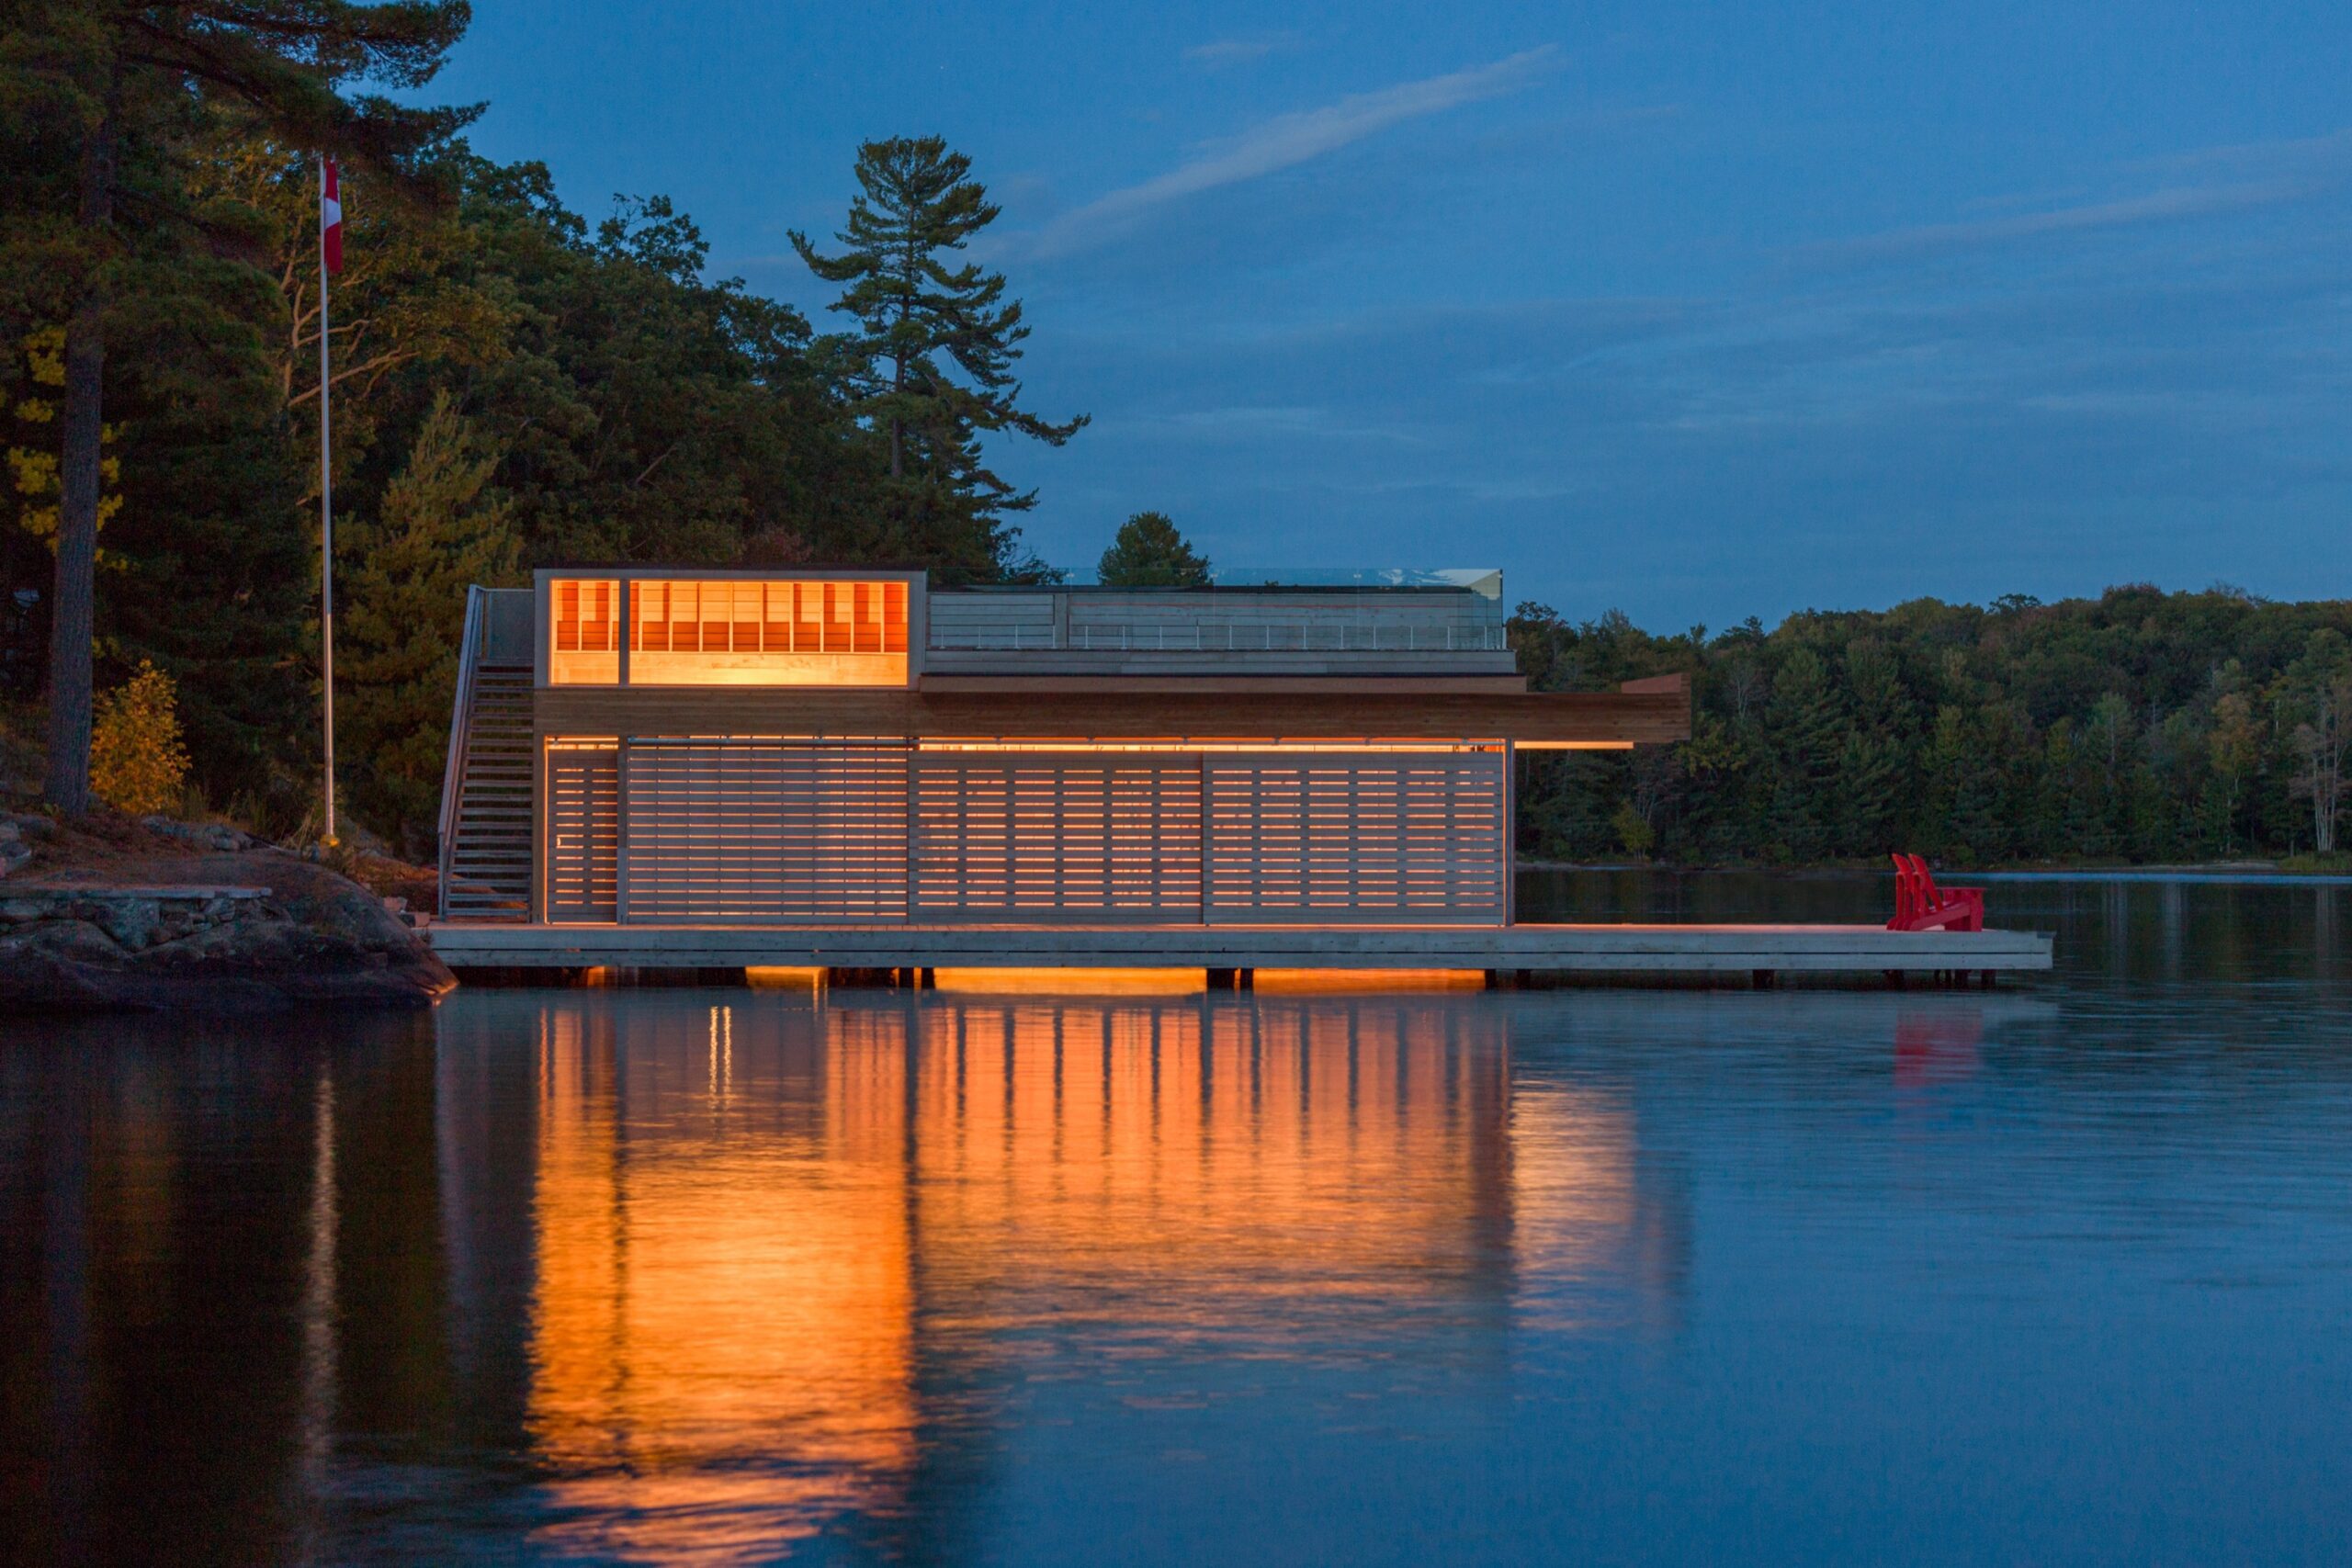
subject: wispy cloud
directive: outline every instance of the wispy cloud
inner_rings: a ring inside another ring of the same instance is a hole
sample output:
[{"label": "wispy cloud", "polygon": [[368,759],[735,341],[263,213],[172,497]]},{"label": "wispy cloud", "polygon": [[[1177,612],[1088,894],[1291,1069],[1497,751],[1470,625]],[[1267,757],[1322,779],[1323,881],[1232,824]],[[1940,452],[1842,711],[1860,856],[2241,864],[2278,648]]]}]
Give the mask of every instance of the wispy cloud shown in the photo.
[{"label": "wispy cloud", "polygon": [[2131,197],[1965,221],[1921,226],[1803,248],[1799,254],[1808,259],[1830,262],[1878,262],[1962,251],[2051,236],[2174,221],[2281,204],[2314,194],[2320,185],[2309,179],[2271,179],[2234,184],[2174,187]]},{"label": "wispy cloud", "polygon": [[1548,44],[1486,65],[1345,97],[1323,107],[1277,116],[1238,136],[1204,147],[1196,157],[1158,176],[1108,194],[1056,219],[1037,231],[1033,247],[1038,255],[1066,253],[1102,242],[1153,209],[1202,192],[1260,178],[1332,152],[1396,125],[1524,89],[1555,65],[1557,51]]},{"label": "wispy cloud", "polygon": [[1254,405],[1243,404],[1196,409],[1132,422],[1135,429],[1159,432],[1195,441],[1245,443],[1269,437],[1375,442],[1406,446],[1427,446],[1431,443],[1427,434],[1396,426],[1339,420],[1330,409],[1317,405]]},{"label": "wispy cloud", "polygon": [[1182,53],[1186,62],[1210,70],[1250,63],[1296,48],[1301,39],[1295,31],[1285,30],[1225,38],[1187,48]]},{"label": "wispy cloud", "polygon": [[2218,166],[2245,170],[2254,169],[2341,174],[2352,165],[2352,127],[2310,137],[2217,144],[2142,160],[2132,166],[2150,169],[2211,169]]},{"label": "wispy cloud", "polygon": [[2115,173],[2179,181],[2143,194],[2087,200],[2081,190],[1978,197],[1963,209],[1985,215],[1807,247],[1798,254],[1815,261],[1870,262],[1949,253],[2054,236],[2190,220],[2301,201],[2342,186],[2352,177],[2352,128],[2313,137],[2214,145],[2140,160],[2119,166]]}]

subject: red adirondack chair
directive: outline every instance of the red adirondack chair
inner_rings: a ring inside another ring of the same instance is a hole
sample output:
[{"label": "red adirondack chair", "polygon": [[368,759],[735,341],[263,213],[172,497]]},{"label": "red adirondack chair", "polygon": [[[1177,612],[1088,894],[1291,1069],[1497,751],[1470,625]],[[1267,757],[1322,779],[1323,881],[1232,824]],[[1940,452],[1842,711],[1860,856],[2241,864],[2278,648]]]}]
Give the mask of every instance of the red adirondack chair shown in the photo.
[{"label": "red adirondack chair", "polygon": [[1984,899],[1981,888],[1938,888],[1922,857],[1897,853],[1891,855],[1896,876],[1896,911],[1887,929],[1896,931],[1984,931]]}]

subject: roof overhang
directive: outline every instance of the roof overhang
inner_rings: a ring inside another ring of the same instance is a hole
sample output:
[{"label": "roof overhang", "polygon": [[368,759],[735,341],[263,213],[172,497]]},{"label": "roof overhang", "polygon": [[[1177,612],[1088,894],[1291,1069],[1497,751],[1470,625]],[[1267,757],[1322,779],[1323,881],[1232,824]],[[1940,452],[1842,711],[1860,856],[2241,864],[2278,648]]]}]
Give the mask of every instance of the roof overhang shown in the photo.
[{"label": "roof overhang", "polygon": [[1507,742],[1532,749],[1613,748],[1685,740],[1690,730],[1688,680],[1678,677],[1611,693],[1405,692],[1352,690],[1340,682],[1330,691],[1153,690],[969,691],[760,688],[551,687],[537,694],[541,733],[624,733],[635,735],[761,735],[980,739],[1268,741],[1332,739]]}]

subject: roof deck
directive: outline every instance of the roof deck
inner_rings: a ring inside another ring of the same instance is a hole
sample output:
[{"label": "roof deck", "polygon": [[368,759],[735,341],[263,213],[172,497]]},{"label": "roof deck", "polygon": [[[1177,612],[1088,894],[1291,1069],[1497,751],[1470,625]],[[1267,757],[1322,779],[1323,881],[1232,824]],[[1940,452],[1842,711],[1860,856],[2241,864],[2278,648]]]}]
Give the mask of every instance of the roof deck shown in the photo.
[{"label": "roof deck", "polygon": [[1469,679],[1507,683],[1498,689],[1523,690],[1507,638],[1498,574],[1486,574],[1497,584],[1494,595],[1465,586],[1357,587],[1223,587],[1187,589],[1049,588],[943,591],[932,593],[924,660],[925,676],[1142,676],[1196,675]]}]

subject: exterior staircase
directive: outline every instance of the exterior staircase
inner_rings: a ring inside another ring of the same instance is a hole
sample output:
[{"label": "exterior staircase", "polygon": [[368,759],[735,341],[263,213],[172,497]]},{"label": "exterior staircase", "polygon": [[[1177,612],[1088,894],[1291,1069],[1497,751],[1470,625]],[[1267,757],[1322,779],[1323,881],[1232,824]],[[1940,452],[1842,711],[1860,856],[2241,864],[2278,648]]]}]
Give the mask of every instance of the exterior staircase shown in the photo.
[{"label": "exterior staircase", "polygon": [[[528,593],[470,589],[442,807],[440,873],[440,919],[454,921],[527,921],[533,871],[534,675],[529,650]],[[521,637],[512,635],[519,617]]]}]

